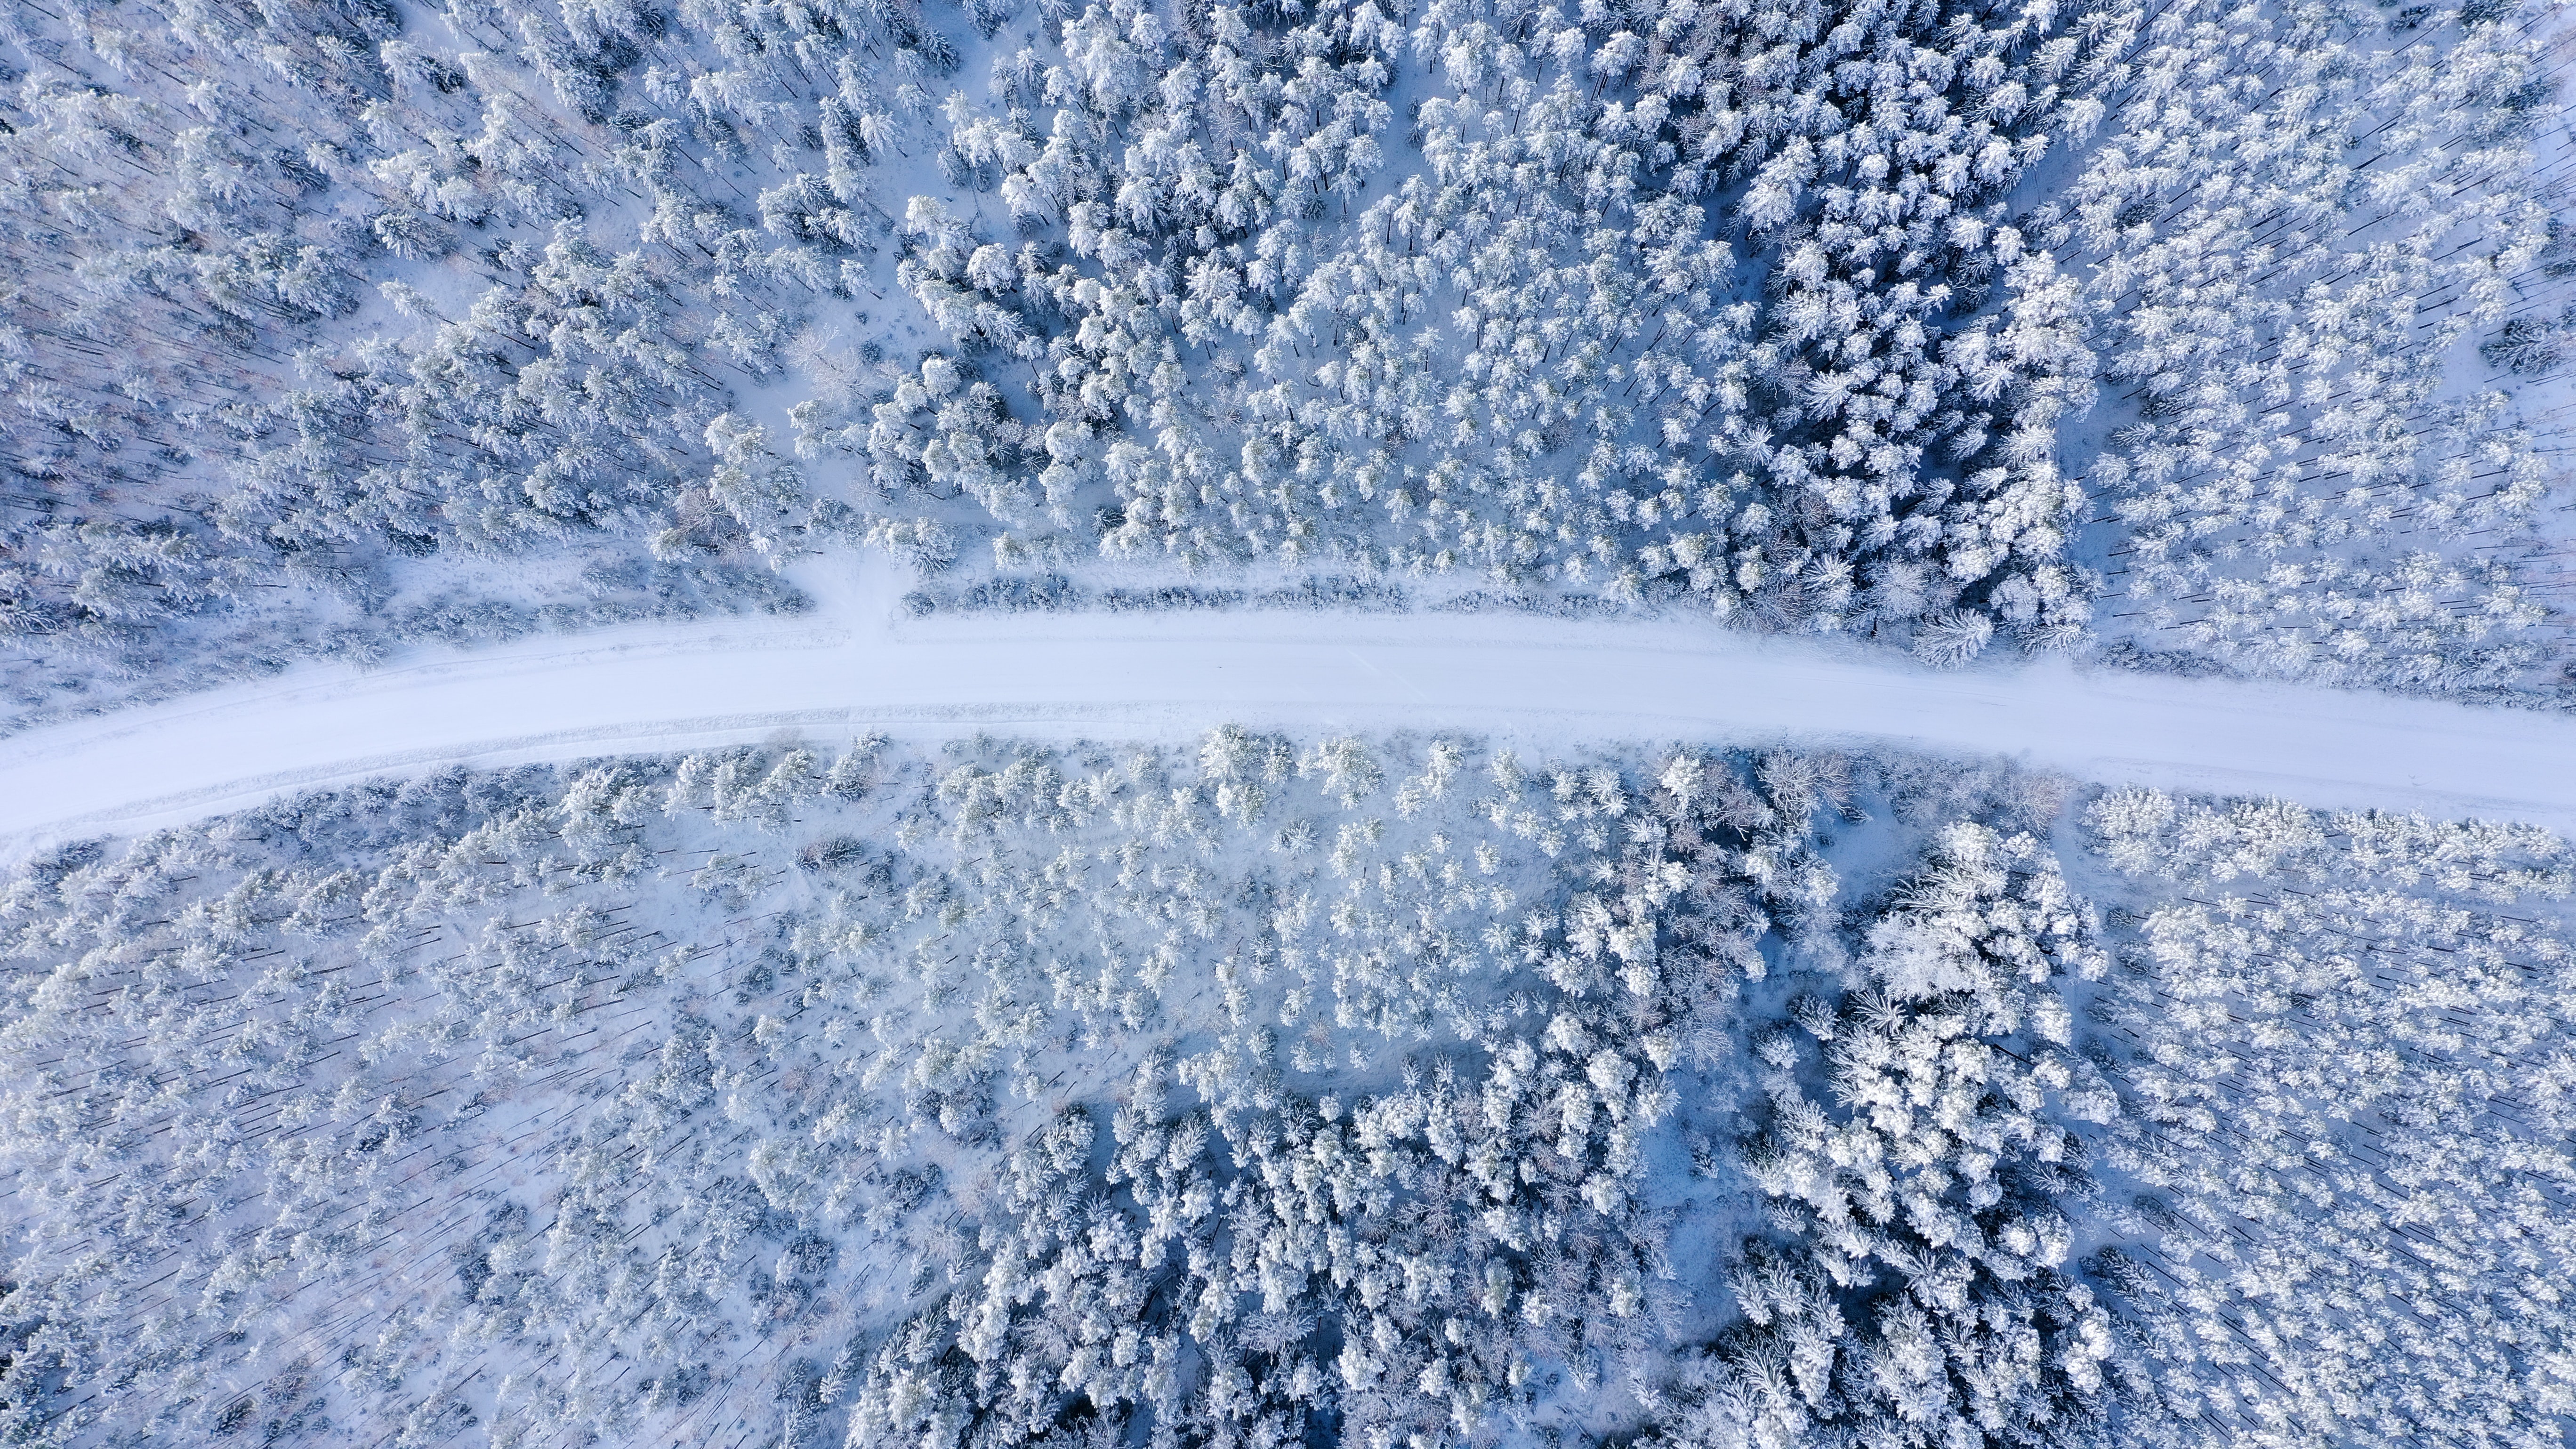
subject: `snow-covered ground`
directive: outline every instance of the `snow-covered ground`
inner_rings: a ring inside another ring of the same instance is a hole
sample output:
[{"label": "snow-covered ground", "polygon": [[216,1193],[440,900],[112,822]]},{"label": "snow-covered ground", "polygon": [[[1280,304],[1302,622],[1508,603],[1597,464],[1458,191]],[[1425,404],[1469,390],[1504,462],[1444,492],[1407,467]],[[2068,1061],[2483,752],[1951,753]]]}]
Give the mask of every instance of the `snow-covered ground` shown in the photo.
[{"label": "snow-covered ground", "polygon": [[538,638],[469,653],[420,651],[373,670],[315,664],[263,682],[20,735],[0,765],[0,836],[15,844],[176,822],[290,791],[438,762],[489,764],[695,748],[795,732],[825,740],[865,728],[929,736],[992,725],[1020,735],[1182,738],[1229,720],[1337,728],[1449,728],[1546,743],[1582,738],[1884,742],[1941,752],[2003,755],[2104,782],[2276,795],[2323,807],[2425,808],[2576,828],[2576,719],[2324,689],[2087,670],[2044,660],[1942,672],[1863,649],[1726,635],[1688,625],[1318,612],[901,617],[893,571],[873,561],[802,620],[626,628],[577,640]]}]

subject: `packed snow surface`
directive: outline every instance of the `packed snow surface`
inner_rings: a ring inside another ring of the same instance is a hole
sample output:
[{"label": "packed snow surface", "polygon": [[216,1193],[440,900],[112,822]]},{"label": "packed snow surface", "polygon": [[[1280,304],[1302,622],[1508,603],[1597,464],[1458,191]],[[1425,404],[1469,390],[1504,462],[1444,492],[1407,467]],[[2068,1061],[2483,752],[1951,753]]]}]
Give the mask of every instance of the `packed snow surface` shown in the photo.
[{"label": "packed snow surface", "polygon": [[2427,808],[2576,826],[2576,722],[2559,716],[2308,687],[2083,670],[2055,661],[1945,672],[1858,648],[1723,635],[1684,624],[1603,623],[1523,617],[1319,613],[900,616],[892,572],[877,565],[804,620],[633,627],[573,641],[546,637],[469,653],[424,651],[373,670],[309,665],[265,681],[21,735],[0,767],[0,833],[19,845],[73,833],[174,823],[295,790],[438,762],[561,760],[762,740],[784,730],[826,736],[861,728],[944,735],[987,724],[1019,734],[1182,737],[1234,718],[1323,727],[1465,728],[1550,744],[1573,738],[1875,741],[2015,757],[2096,780],[2276,795],[2323,807]]}]

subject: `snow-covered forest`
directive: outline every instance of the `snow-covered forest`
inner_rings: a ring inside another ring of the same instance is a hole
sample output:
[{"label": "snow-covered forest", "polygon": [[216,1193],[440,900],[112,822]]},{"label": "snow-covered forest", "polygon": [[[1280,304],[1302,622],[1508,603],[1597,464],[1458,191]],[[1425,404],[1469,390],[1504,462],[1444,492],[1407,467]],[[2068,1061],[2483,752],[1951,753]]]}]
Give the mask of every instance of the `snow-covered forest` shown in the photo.
[{"label": "snow-covered forest", "polygon": [[2576,1383],[2565,1297],[2574,1192],[2569,848],[2536,829],[2096,788],[1969,761],[1671,747],[1542,758],[1465,736],[1288,737],[1226,727],[1191,746],[858,739],[410,779],[297,798],[142,838],[61,848],[16,870],[1,895],[0,1138],[12,1203],[0,1403],[10,1443],[961,1445],[1634,1443],[1657,1445],[2556,1444]]},{"label": "snow-covered forest", "polygon": [[1263,600],[1682,613],[1726,628],[1870,637],[1944,664],[2010,645],[2135,664],[2553,700],[2569,686],[2556,474],[2572,303],[2560,34],[2541,0],[2428,5],[1731,0],[1262,0],[719,2],[83,1],[0,16],[0,238],[9,262],[0,308],[0,644],[20,722],[320,657],[720,610],[800,610],[799,559],[873,546],[926,570],[919,608]]},{"label": "snow-covered forest", "polygon": [[[2576,31],[2552,0],[35,0],[0,7],[0,733],[21,753],[0,869],[0,1443],[718,1449],[2540,1449],[2576,1425],[2576,849],[2534,826],[2107,785],[2041,773],[2542,806],[2499,784],[2551,739],[2474,724],[2576,707]],[[2160,723],[2278,705],[2245,748],[2155,748]],[[1187,630],[1038,611],[1339,611]],[[2121,725],[2021,764],[1921,753]],[[31,734],[31,727],[317,663],[289,680]],[[2406,776],[2403,752],[2501,741],[2480,773]],[[2176,673],[2446,695],[2404,702]],[[1353,616],[1424,611],[1374,642]]]}]

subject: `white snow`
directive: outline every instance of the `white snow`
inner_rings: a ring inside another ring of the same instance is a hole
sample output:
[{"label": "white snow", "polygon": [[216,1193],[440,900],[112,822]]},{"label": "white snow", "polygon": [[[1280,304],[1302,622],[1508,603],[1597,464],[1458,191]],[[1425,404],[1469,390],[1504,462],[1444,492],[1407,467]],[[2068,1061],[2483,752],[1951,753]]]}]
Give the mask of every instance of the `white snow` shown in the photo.
[{"label": "white snow", "polygon": [[1226,615],[1069,613],[899,618],[894,570],[873,559],[804,618],[622,628],[577,640],[543,637],[471,652],[417,650],[374,670],[313,664],[262,682],[22,734],[0,764],[0,840],[15,849],[71,835],[152,828],[294,790],[449,761],[486,765],[755,741],[789,731],[825,738],[863,727],[929,736],[991,724],[1022,735],[1184,737],[1225,721],[1341,728],[1463,728],[1507,740],[1689,739],[1709,743],[1885,743],[1938,752],[2003,755],[2104,782],[2280,796],[2318,807],[2410,808],[2505,817],[2576,830],[2576,718],[2306,687],[2087,670],[2047,659],[1940,672],[1859,647],[1728,635],[1688,623],[1277,611]]}]

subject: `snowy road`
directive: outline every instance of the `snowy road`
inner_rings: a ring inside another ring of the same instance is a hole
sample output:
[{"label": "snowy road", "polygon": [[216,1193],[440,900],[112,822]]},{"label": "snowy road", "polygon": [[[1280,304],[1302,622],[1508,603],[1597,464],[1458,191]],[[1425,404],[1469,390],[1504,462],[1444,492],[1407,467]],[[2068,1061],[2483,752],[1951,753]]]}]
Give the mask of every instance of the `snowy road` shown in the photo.
[{"label": "snowy road", "polygon": [[653,627],[409,657],[371,671],[315,666],[249,685],[31,732],[0,743],[0,846],[148,828],[301,788],[454,761],[490,764],[765,740],[787,730],[824,744],[865,728],[932,735],[977,727],[1058,737],[1183,737],[1225,720],[1312,728],[1458,728],[1538,750],[1579,737],[1750,743],[1793,738],[2007,756],[2101,780],[2278,794],[2322,806],[2366,805],[2513,816],[2576,832],[2576,719],[2326,691],[2075,670],[2055,662],[1936,673],[1878,651],[1729,636],[1691,623],[1573,622],[1519,617],[1286,613],[988,616],[897,620],[890,579],[875,576],[806,619]]}]

